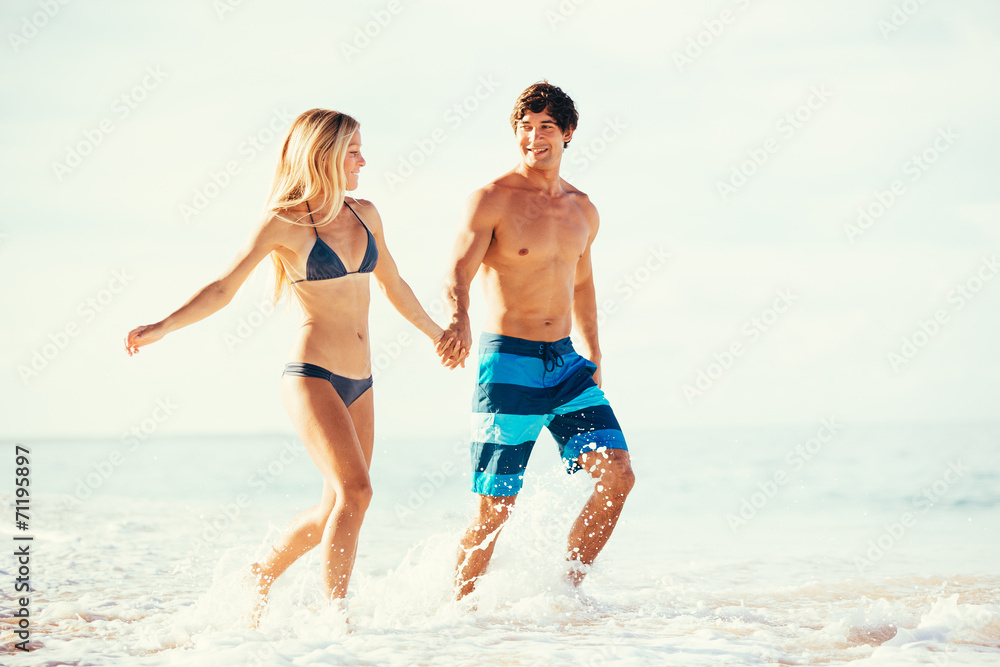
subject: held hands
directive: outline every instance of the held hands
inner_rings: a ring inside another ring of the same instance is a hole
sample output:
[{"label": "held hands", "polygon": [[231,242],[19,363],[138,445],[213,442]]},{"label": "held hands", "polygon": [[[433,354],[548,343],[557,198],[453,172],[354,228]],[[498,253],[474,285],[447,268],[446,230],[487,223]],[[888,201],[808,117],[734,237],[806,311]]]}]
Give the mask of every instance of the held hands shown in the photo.
[{"label": "held hands", "polygon": [[460,366],[464,368],[466,358],[468,357],[472,341],[469,323],[465,321],[453,321],[449,328],[445,330],[436,342],[436,351],[440,358],[441,364],[450,369]]},{"label": "held hands", "polygon": [[153,343],[161,339],[166,333],[160,323],[155,324],[139,326],[128,333],[124,340],[127,353],[131,356],[138,353],[140,347]]}]

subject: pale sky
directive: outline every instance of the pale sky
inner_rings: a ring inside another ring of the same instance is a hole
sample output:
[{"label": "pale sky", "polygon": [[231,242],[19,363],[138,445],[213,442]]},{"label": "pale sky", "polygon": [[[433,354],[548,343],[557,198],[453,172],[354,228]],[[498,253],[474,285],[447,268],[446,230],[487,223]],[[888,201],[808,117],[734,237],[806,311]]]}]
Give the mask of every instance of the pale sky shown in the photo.
[{"label": "pale sky", "polygon": [[[518,158],[507,116],[520,90],[543,77],[565,89],[577,102],[581,124],[564,160],[564,176],[592,197],[603,218],[594,251],[606,390],[626,432],[683,427],[817,423],[829,415],[850,423],[995,420],[1000,369],[995,333],[1000,329],[1000,192],[995,164],[1000,150],[1000,6],[987,0],[958,3],[848,2],[619,2],[599,1],[473,3],[452,1],[348,3],[270,2],[10,2],[0,9],[3,218],[0,222],[0,438],[116,437],[155,415],[164,416],[161,432],[174,434],[291,432],[278,397],[278,380],[298,321],[293,307],[266,308],[271,266],[265,262],[227,309],[128,358],[121,342],[128,329],[163,318],[221,272],[249,236],[264,203],[282,134],[293,117],[312,106],[348,111],[361,121],[366,164],[357,194],[378,206],[400,272],[430,310],[438,299],[464,200],[474,190],[513,166]],[[472,371],[444,371],[426,341],[393,310],[373,285],[372,330],[380,436],[459,434],[467,428]],[[482,293],[474,287],[473,325],[482,320]]]}]

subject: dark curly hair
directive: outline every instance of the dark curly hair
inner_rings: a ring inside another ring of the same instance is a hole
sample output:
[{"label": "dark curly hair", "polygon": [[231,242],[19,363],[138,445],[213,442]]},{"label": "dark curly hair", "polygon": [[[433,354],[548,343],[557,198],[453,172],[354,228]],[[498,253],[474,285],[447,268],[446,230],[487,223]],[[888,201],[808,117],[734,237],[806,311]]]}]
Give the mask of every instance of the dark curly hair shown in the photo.
[{"label": "dark curly hair", "polygon": [[[526,113],[537,113],[546,112],[551,116],[562,131],[576,128],[579,116],[572,99],[561,89],[543,80],[530,86],[522,92],[516,102],[510,118],[511,126],[516,130],[517,124]],[[568,146],[569,142],[564,142],[564,148]]]}]

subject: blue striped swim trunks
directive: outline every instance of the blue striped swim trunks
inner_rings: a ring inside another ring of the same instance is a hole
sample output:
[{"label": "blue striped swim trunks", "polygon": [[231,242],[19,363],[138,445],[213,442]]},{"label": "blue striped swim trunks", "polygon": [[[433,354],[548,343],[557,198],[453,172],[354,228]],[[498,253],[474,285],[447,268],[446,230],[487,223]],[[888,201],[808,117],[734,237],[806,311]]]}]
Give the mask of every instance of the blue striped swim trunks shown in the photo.
[{"label": "blue striped swim trunks", "polygon": [[484,332],[480,338],[478,384],[472,402],[472,491],[485,496],[515,496],[522,487],[524,470],[534,444],[543,427],[547,427],[557,444],[568,473],[581,469],[576,459],[584,452],[605,449],[628,449],[619,424],[603,392],[592,378],[596,365],[576,353],[569,337],[553,342],[538,342]]}]

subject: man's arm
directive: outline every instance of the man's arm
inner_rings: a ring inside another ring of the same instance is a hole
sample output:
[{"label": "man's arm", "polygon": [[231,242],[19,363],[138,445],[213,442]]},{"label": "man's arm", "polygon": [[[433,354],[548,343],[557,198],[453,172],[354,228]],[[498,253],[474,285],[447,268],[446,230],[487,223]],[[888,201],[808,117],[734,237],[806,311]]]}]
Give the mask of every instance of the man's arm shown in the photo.
[{"label": "man's arm", "polygon": [[600,388],[602,382],[601,371],[601,353],[598,334],[596,292],[594,284],[591,257],[591,249],[599,227],[599,218],[596,208],[587,198],[581,207],[590,225],[590,235],[587,246],[576,267],[573,306],[573,315],[574,323],[585,347],[584,356],[598,366],[593,378]]},{"label": "man's arm", "polygon": [[475,192],[468,201],[464,221],[455,244],[453,267],[448,277],[445,290],[446,305],[450,308],[452,314],[450,324],[439,341],[437,349],[443,364],[451,369],[463,364],[471,349],[472,337],[468,313],[470,285],[483,261],[492,239],[497,220],[494,204],[495,197],[484,188]]}]

